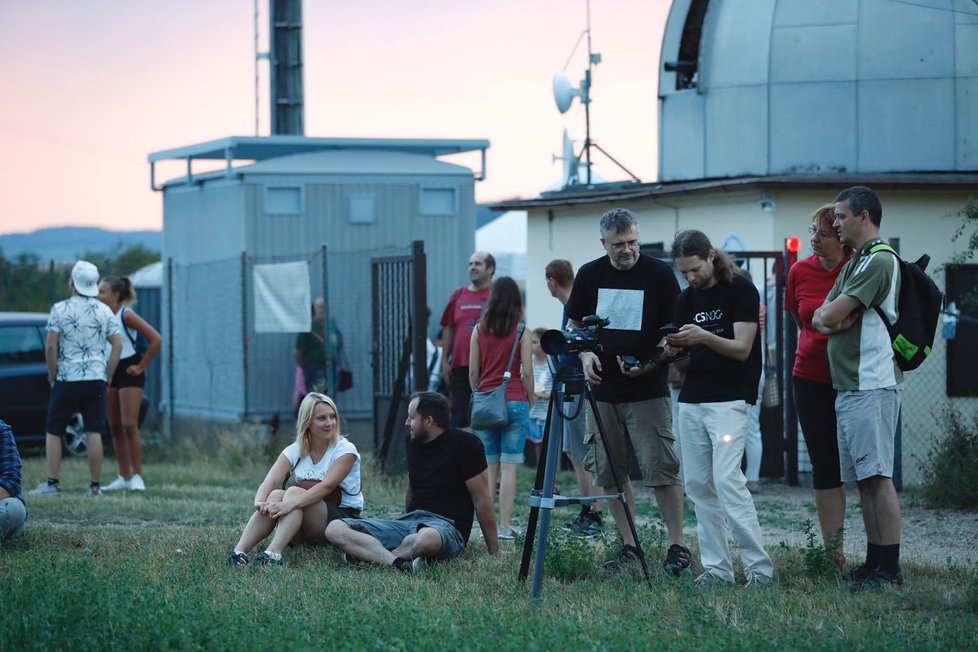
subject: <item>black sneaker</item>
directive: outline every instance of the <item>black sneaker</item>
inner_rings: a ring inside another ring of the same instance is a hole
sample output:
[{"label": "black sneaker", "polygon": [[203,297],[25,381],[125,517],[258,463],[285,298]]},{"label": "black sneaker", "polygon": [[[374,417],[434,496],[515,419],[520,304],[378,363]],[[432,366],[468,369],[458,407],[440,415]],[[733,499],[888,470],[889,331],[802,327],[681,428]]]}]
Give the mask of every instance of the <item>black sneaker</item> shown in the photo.
[{"label": "black sneaker", "polygon": [[615,557],[604,563],[604,567],[614,567],[628,562],[639,561],[640,559],[640,551],[634,546],[626,544],[618,551]]},{"label": "black sneaker", "polygon": [[848,586],[849,590],[855,592],[880,589],[888,587],[901,587],[904,583],[904,579],[901,571],[897,570],[895,574],[877,568],[873,573],[859,582],[851,581]]},{"label": "black sneaker", "polygon": [[260,554],[256,559],[252,567],[273,566],[284,566],[284,558],[280,557],[276,559],[276,558],[266,551]]},{"label": "black sneaker", "polygon": [[587,518],[586,513],[581,512],[573,521],[563,523],[562,528],[570,533],[576,533],[585,527],[587,523]]},{"label": "black sneaker", "polygon": [[244,553],[240,553],[231,548],[228,554],[227,566],[248,566],[250,562],[248,555]]},{"label": "black sneaker", "polygon": [[850,585],[854,583],[861,583],[869,577],[874,574],[878,567],[870,567],[864,564],[845,573],[843,577]]},{"label": "black sneaker", "polygon": [[667,555],[662,564],[664,570],[676,577],[680,577],[683,571],[687,570],[690,566],[690,560],[691,554],[688,548],[677,544],[672,544],[667,551]]}]

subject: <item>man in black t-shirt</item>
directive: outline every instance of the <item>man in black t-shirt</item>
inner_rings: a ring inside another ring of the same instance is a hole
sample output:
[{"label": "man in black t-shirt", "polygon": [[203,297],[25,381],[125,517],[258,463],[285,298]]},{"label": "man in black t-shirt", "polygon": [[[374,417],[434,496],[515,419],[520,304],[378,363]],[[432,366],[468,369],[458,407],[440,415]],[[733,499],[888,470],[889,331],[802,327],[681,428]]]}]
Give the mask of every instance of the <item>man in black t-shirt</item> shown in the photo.
[{"label": "man in black t-shirt", "polygon": [[410,399],[406,424],[410,432],[407,448],[409,482],[406,494],[406,514],[396,520],[372,519],[344,519],[331,521],[325,530],[327,539],[351,557],[388,566],[407,572],[415,572],[421,568],[425,559],[444,560],[459,556],[467,545],[473,521],[473,513],[477,516],[490,554],[499,552],[492,496],[489,491],[486,459],[482,444],[473,434],[450,428],[450,406],[445,396],[432,392],[417,392]]},{"label": "man in black t-shirt", "polygon": [[[602,216],[600,223],[601,242],[607,254],[580,267],[565,307],[571,325],[581,328],[584,317],[594,314],[611,321],[599,334],[602,352],[581,352],[580,357],[594,397],[613,461],[609,463],[590,406],[587,415],[587,441],[591,446],[584,465],[592,472],[595,485],[603,488],[605,493],[617,493],[613,473],[621,480],[632,514],[636,500],[628,477],[634,455],[646,486],[652,486],[668,532],[670,546],[662,568],[678,577],[689,565],[689,551],[683,544],[683,495],[672,427],[672,408],[665,367],[652,364],[626,365],[621,356],[633,356],[643,362],[653,357],[662,338],[658,330],[670,322],[679,286],[669,265],[639,252],[639,231],[636,216],[626,209],[613,209]],[[637,559],[638,554],[622,503],[613,500],[608,504],[624,543],[618,560]]]},{"label": "man in black t-shirt", "polygon": [[761,367],[760,340],[758,336],[759,292],[749,280],[733,272],[733,264],[722,251],[714,249],[704,233],[692,230],[679,233],[671,249],[675,263],[690,285],[676,301],[674,322],[680,331],[668,336],[664,356],[673,356],[684,350],[690,355],[674,364],[687,375],[679,396],[679,419],[686,490],[695,507],[703,573],[693,582],[697,589],[734,583],[734,570],[727,538],[732,534],[740,550],[747,587],[756,588],[772,584],[774,567],[763,546],[759,523],[741,466],[751,413],[755,404]]}]

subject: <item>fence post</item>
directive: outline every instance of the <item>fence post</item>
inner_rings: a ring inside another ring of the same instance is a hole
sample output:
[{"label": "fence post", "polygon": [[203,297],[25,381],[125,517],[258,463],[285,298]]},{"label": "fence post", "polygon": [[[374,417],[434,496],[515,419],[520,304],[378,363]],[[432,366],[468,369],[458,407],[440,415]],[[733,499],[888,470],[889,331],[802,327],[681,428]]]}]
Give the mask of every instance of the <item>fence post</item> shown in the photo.
[{"label": "fence post", "polygon": [[428,381],[427,348],[427,336],[428,310],[426,294],[426,260],[424,250],[424,242],[416,239],[412,244],[413,323],[412,328],[413,372],[414,386],[411,390],[422,391],[427,389]]},{"label": "fence post", "polygon": [[[332,348],[330,325],[331,321],[330,312],[330,305],[328,284],[327,245],[322,243],[321,247],[322,261],[322,283],[325,314],[324,319],[324,342],[325,352],[323,377],[327,379],[327,385],[326,392],[334,397],[337,395],[336,362]],[[314,391],[310,386],[307,391]]]},{"label": "fence post", "polygon": [[172,441],[175,410],[175,391],[174,356],[175,344],[174,340],[173,295],[174,290],[173,275],[173,257],[168,257],[167,262],[167,324],[168,400],[167,438]]},{"label": "fence post", "polygon": [[241,323],[242,347],[243,369],[243,398],[242,421],[246,420],[248,415],[249,399],[249,364],[248,355],[249,351],[248,342],[247,309],[247,253],[242,251],[240,261],[241,259],[240,271],[241,279]]}]

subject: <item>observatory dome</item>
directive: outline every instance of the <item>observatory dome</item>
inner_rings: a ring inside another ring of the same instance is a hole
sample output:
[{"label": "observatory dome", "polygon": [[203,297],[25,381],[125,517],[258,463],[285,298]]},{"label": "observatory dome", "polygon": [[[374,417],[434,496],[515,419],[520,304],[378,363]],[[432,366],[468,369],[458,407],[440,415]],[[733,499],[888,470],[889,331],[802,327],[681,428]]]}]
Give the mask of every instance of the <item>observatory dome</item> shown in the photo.
[{"label": "observatory dome", "polygon": [[659,169],[662,182],[757,175],[973,171],[978,169],[978,0],[674,0],[663,39],[659,87]]}]

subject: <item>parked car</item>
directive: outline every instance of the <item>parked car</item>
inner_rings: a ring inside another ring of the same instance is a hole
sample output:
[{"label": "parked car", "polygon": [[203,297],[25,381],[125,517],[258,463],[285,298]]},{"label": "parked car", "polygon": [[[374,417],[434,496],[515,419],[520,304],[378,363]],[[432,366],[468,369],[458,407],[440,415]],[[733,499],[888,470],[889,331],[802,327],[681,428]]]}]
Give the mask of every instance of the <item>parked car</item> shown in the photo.
[{"label": "parked car", "polygon": [[[50,388],[45,357],[46,327],[48,315],[43,313],[0,312],[0,417],[12,427],[18,447],[45,445],[45,426]],[[85,432],[81,414],[75,414],[68,425],[64,438],[65,450],[71,456],[84,456],[87,452]]]}]

